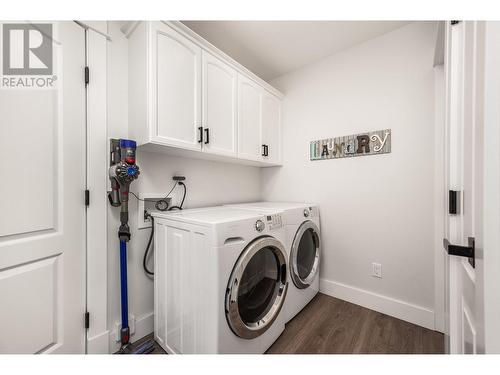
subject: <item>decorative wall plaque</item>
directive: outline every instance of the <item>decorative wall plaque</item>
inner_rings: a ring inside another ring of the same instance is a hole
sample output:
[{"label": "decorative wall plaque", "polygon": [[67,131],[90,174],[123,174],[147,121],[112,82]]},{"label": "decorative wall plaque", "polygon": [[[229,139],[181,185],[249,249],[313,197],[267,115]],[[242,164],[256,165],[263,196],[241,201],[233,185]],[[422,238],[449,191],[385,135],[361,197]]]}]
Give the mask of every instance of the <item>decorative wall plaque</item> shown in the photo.
[{"label": "decorative wall plaque", "polygon": [[391,129],[377,131],[340,137],[324,139],[310,142],[310,160],[320,160],[369,155],[391,153]]}]

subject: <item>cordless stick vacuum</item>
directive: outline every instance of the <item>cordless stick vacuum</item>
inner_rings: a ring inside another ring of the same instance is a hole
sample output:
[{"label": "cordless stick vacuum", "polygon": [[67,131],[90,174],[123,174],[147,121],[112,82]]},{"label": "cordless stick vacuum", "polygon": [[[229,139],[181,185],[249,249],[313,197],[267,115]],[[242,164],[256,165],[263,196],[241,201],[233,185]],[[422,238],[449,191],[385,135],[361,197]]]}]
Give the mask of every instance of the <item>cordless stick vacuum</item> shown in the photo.
[{"label": "cordless stick vacuum", "polygon": [[126,245],[131,236],[128,221],[128,211],[129,191],[130,185],[140,174],[139,168],[136,163],[136,142],[131,140],[121,139],[111,139],[110,148],[110,160],[109,177],[111,181],[111,192],[107,195],[111,205],[115,207],[121,207],[120,216],[120,226],[118,231],[118,235],[120,242],[120,257],[121,317],[122,323],[120,335],[121,345],[121,352],[125,349],[129,343],[130,337],[130,331],[128,319],[128,302],[127,279],[127,262]]}]

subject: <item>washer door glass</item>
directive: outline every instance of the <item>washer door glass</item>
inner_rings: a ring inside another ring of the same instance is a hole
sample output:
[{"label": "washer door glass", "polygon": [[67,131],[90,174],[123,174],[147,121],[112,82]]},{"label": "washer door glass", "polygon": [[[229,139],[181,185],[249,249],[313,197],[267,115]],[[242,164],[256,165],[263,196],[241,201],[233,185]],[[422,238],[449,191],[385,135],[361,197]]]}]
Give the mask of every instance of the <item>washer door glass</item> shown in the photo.
[{"label": "washer door glass", "polygon": [[320,244],[319,230],[315,224],[311,221],[305,221],[299,228],[295,236],[290,255],[291,276],[294,283],[298,288],[302,289],[306,288],[311,284],[319,270]]},{"label": "washer door glass", "polygon": [[257,323],[270,310],[279,290],[280,265],[272,248],[268,247],[264,247],[257,252],[249,261],[243,273],[238,290],[238,307],[241,318],[246,323]]},{"label": "washer door glass", "polygon": [[243,251],[234,268],[229,281],[226,297],[226,317],[230,326],[234,333],[243,338],[255,338],[267,330],[276,318],[280,311],[286,294],[286,260],[284,247],[280,242],[271,237],[264,237],[254,241]]}]

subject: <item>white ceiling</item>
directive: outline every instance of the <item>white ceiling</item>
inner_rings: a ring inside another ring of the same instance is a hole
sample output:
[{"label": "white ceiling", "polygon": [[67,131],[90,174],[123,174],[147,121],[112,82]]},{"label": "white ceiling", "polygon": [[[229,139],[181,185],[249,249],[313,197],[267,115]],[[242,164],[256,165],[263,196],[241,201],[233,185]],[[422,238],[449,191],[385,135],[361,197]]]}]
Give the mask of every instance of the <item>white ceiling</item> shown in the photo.
[{"label": "white ceiling", "polygon": [[391,21],[181,21],[204,38],[262,78],[268,81],[306,65],[319,60],[336,52],[362,42],[376,37],[403,26],[409,22]]}]

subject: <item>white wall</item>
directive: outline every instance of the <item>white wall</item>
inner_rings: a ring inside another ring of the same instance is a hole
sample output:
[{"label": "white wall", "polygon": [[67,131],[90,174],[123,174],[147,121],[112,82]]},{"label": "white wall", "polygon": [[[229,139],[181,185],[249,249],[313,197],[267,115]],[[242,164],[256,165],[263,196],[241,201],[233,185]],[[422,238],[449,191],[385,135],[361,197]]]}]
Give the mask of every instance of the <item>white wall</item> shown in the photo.
[{"label": "white wall", "polygon": [[[137,159],[141,172],[139,180],[133,183],[131,190],[135,192],[168,192],[173,185],[172,176],[179,173],[185,176],[188,193],[184,204],[185,208],[218,205],[223,203],[252,201],[260,199],[260,168],[174,157],[161,154],[141,152],[139,148]],[[130,202],[130,223],[132,238],[128,248],[129,294],[129,312],[138,320],[136,328],[137,334],[132,337],[133,341],[153,331],[153,281],[143,272],[142,261],[145,248],[151,229],[137,230],[137,201],[131,197]],[[127,41],[119,29],[120,22],[109,22],[108,31],[112,38],[108,45],[108,137],[127,137],[128,130],[127,107]],[[119,255],[119,245],[116,232],[119,224],[119,209],[108,207],[108,329],[113,332],[116,322],[120,322]],[[111,333],[110,344],[110,351],[118,350],[118,346],[114,341],[114,333]],[[177,187],[175,199],[180,199],[182,190]]]},{"label": "white wall", "polygon": [[[261,176],[263,198],[271,200],[313,201],[320,205],[323,248],[321,274],[323,291],[431,328],[434,324],[434,168],[434,81],[433,64],[436,24],[417,22],[334,55],[270,82],[286,94],[283,111],[284,125],[284,164],[282,168],[262,169]],[[309,162],[309,141],[386,128],[392,128],[392,150],[391,154]],[[371,262],[381,263],[383,276],[380,280],[371,276]]]}]

